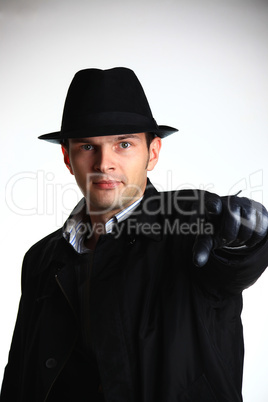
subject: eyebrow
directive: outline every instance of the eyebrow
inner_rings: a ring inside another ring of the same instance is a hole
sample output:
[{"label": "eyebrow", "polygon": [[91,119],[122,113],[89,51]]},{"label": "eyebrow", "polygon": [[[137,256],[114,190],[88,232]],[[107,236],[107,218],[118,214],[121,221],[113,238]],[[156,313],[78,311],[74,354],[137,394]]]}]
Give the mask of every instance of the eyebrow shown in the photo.
[{"label": "eyebrow", "polygon": [[[119,135],[115,138],[115,142],[118,141],[120,141],[132,138],[140,140],[142,139],[136,134],[121,134],[123,135]],[[75,143],[90,143],[95,140],[93,139],[96,137],[87,137],[83,138],[72,138],[72,141]]]},{"label": "eyebrow", "polygon": [[119,135],[117,138],[117,140],[124,140],[130,138],[135,138],[139,140],[140,140],[140,137],[136,134],[122,134],[124,135]]},{"label": "eyebrow", "polygon": [[71,142],[78,143],[89,143],[90,141],[90,139],[86,138],[73,138],[69,139],[73,141]]}]

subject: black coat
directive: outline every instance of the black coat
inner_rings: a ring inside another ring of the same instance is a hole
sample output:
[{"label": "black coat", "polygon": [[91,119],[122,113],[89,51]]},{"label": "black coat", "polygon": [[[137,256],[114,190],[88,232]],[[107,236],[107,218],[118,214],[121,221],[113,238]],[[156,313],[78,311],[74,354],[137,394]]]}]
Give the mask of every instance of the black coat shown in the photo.
[{"label": "black coat", "polygon": [[[242,290],[254,283],[268,264],[268,249],[266,241],[250,252],[242,250],[223,251],[212,254],[205,268],[197,268],[192,263],[192,248],[195,234],[186,231],[193,219],[189,213],[198,203],[191,191],[159,193],[152,187],[148,187],[138,212],[119,225],[124,230],[119,237],[116,233],[101,236],[95,250],[91,275],[89,324],[91,329],[92,345],[101,379],[102,387],[106,402],[242,402],[241,390],[243,359],[243,336],[240,316],[242,307]],[[96,372],[90,362],[86,362],[76,348],[79,332],[78,305],[75,282],[74,267],[88,263],[88,254],[77,254],[63,237],[61,229],[40,241],[26,253],[22,271],[22,294],[16,326],[2,388],[0,402],[41,402],[45,401],[80,402],[97,400],[97,396],[91,396],[91,383]],[[198,198],[204,193],[196,192]],[[155,215],[149,211],[159,211]]]}]

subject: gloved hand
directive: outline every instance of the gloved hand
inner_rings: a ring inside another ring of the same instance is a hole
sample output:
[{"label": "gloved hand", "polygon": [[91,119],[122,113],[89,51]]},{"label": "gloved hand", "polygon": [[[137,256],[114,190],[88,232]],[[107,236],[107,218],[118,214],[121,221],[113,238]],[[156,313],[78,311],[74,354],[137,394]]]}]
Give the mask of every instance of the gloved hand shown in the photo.
[{"label": "gloved hand", "polygon": [[259,243],[267,235],[268,229],[268,213],[264,206],[259,203],[244,197],[230,196],[221,197],[216,194],[206,192],[204,203],[204,218],[206,222],[210,222],[213,234],[205,235],[197,235],[193,249],[193,261],[196,266],[201,267],[207,263],[210,254],[212,250],[222,248],[226,246],[231,247],[239,247],[241,246],[252,247]]}]

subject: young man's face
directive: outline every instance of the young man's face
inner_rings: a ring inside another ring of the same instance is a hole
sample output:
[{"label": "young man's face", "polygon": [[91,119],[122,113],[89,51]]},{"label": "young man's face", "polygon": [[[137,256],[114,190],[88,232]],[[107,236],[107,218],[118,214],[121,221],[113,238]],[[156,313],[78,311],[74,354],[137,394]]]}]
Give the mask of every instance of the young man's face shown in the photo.
[{"label": "young man's face", "polygon": [[161,145],[161,139],[157,137],[153,139],[149,149],[147,145],[145,132],[136,134],[107,136],[76,139],[70,139],[68,150],[63,147],[64,155],[64,160],[70,171],[75,177],[78,185],[86,199],[90,213],[103,214],[110,216],[128,206],[141,197],[145,190],[147,179],[147,172],[153,169],[157,162]]}]

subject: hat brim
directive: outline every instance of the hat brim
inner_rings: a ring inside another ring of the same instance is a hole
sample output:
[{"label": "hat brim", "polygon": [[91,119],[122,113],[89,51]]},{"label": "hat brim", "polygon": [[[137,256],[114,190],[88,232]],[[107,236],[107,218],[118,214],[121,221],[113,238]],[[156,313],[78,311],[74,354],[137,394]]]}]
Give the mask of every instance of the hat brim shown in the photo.
[{"label": "hat brim", "polygon": [[117,135],[131,134],[143,132],[151,132],[160,138],[164,138],[178,131],[178,129],[168,126],[161,125],[156,129],[143,129],[135,127],[128,126],[120,129],[112,127],[107,128],[107,130],[103,129],[98,129],[97,127],[93,130],[80,130],[64,132],[60,131],[42,135],[38,137],[38,139],[45,140],[52,143],[59,144],[63,142],[63,140],[74,138],[86,138],[102,136]]}]

